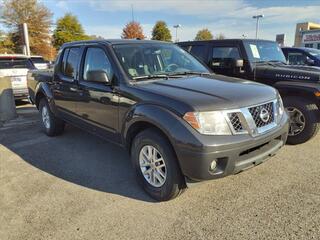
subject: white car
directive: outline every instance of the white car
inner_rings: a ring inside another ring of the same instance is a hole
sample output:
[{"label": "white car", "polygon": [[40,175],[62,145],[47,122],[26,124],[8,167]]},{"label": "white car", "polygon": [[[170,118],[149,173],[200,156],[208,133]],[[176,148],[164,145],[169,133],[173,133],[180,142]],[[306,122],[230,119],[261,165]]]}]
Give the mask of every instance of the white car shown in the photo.
[{"label": "white car", "polygon": [[37,69],[41,70],[48,69],[50,67],[50,63],[47,61],[41,56],[32,56],[30,57],[32,62]]},{"label": "white car", "polygon": [[10,77],[12,82],[12,87],[14,96],[16,100],[19,99],[24,99],[28,97],[27,78],[27,74],[28,70],[32,69],[36,69],[35,68],[29,57],[24,55],[16,54],[0,54],[0,77]]}]

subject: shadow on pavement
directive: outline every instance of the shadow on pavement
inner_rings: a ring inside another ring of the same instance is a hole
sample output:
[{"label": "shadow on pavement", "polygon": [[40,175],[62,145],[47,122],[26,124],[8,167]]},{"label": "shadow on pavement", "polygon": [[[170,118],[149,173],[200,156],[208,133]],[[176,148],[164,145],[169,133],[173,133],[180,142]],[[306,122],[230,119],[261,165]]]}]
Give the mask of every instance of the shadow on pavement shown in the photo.
[{"label": "shadow on pavement", "polygon": [[131,165],[130,158],[126,150],[116,145],[106,142],[103,140],[71,126],[67,126],[65,133],[61,136],[50,138],[43,133],[40,128],[40,123],[39,123],[25,129],[13,129],[0,132],[0,144],[2,144],[31,165],[43,171],[69,182],[99,191],[115,194],[134,199],[150,202],[155,202],[143,190],[137,183],[133,169]]}]

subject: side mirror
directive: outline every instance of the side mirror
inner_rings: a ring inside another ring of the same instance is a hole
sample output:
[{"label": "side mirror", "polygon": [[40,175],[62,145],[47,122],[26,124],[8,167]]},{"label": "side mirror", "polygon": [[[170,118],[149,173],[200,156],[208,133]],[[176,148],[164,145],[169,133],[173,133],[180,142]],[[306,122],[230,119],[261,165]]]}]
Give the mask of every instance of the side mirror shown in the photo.
[{"label": "side mirror", "polygon": [[242,68],[244,66],[244,62],[243,59],[232,59],[235,61],[233,63],[234,67],[238,68]]},{"label": "side mirror", "polygon": [[306,64],[310,66],[314,66],[315,65],[315,61],[309,58],[306,59]]},{"label": "side mirror", "polygon": [[244,66],[244,62],[243,59],[225,58],[221,59],[213,59],[211,63],[211,67],[230,68],[228,69],[237,68],[242,68]]},{"label": "side mirror", "polygon": [[98,82],[103,83],[110,84],[110,81],[108,77],[106,72],[101,70],[91,70],[93,71],[88,71],[87,74],[87,81]]}]

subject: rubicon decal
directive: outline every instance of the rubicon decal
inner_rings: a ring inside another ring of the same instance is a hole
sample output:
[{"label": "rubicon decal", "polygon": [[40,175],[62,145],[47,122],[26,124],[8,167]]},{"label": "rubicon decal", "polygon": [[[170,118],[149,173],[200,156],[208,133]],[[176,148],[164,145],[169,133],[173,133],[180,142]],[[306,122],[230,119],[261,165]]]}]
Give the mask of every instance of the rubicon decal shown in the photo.
[{"label": "rubicon decal", "polygon": [[305,80],[309,80],[312,78],[309,76],[298,75],[284,74],[276,74],[275,76],[278,78],[285,78],[296,79]]}]

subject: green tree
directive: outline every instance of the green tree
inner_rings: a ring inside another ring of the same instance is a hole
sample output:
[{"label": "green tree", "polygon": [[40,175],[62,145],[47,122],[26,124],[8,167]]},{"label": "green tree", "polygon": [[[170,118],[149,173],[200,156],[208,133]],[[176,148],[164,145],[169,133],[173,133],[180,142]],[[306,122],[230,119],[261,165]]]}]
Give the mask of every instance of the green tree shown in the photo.
[{"label": "green tree", "polygon": [[225,35],[221,33],[217,36],[216,37],[215,39],[220,40],[221,40],[225,39]]},{"label": "green tree", "polygon": [[172,41],[172,37],[169,29],[164,21],[157,21],[154,27],[153,26],[152,35],[152,40],[157,40],[170,42]]},{"label": "green tree", "polygon": [[12,38],[11,34],[6,34],[2,31],[0,29],[0,54],[7,53],[14,53],[15,49],[15,46],[12,40]]},{"label": "green tree", "polygon": [[205,29],[199,30],[195,38],[195,40],[212,40],[213,38],[213,36],[211,32],[206,28]]},{"label": "green tree", "polygon": [[22,43],[21,38],[21,34],[19,31],[19,26],[23,23],[27,23],[28,27],[30,47],[31,53],[34,54],[46,56],[49,55],[48,49],[50,48],[50,44],[51,38],[49,32],[52,21],[52,14],[49,9],[45,7],[43,3],[41,3],[37,0],[3,0],[1,20],[7,28],[9,28],[10,32],[12,35],[12,40],[15,46],[14,49],[21,51],[21,47]]},{"label": "green tree", "polygon": [[143,33],[143,31],[142,27],[139,22],[132,21],[127,24],[126,25],[123,29],[122,36],[120,36],[124,39],[136,39],[134,38],[144,39],[145,37]]},{"label": "green tree", "polygon": [[53,36],[53,44],[57,49],[61,47],[61,45],[67,42],[73,41],[86,40],[90,39],[90,37],[86,35],[81,24],[79,22],[76,16],[73,15],[69,13],[68,12],[65,16],[57,20],[57,25],[54,31]]}]

